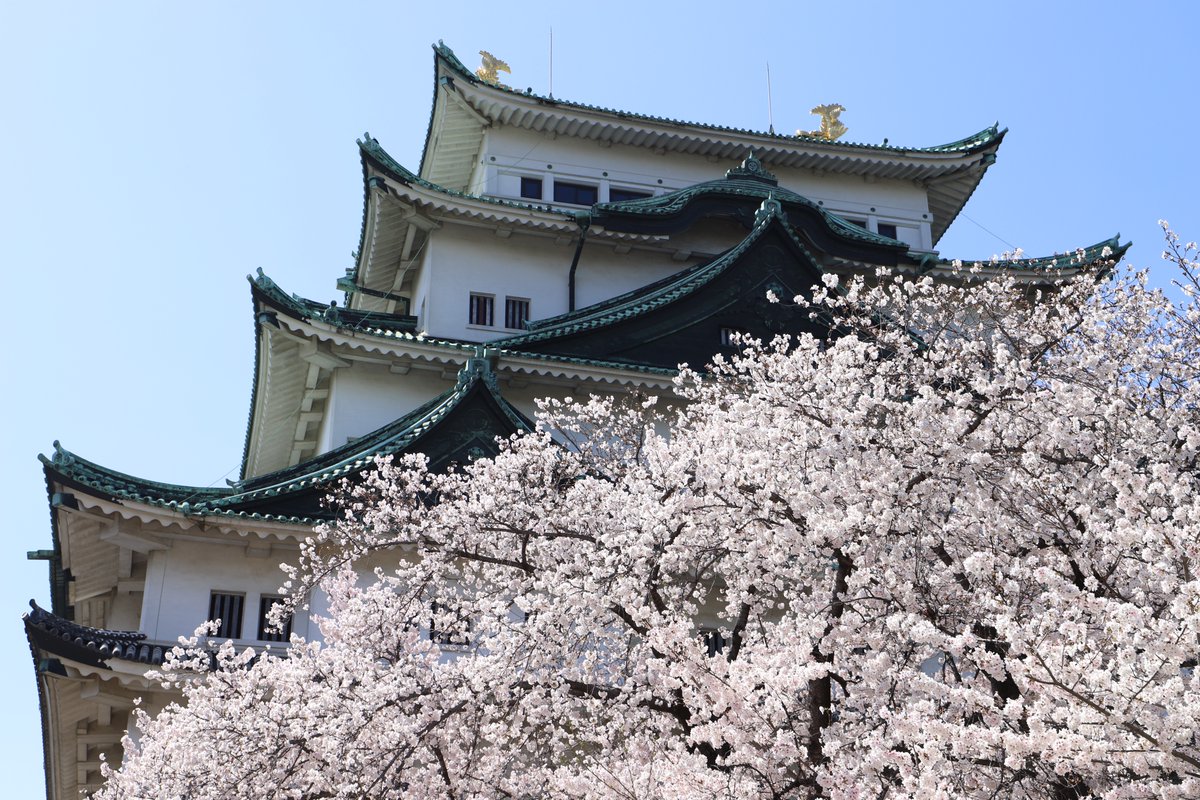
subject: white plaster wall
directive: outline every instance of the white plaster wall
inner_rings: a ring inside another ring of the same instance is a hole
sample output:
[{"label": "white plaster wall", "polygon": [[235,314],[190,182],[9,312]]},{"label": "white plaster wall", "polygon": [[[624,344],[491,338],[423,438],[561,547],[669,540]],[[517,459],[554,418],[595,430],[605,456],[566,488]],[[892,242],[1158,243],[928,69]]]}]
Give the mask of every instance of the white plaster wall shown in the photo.
[{"label": "white plaster wall", "polygon": [[391,373],[386,365],[352,361],[351,367],[335,370],[330,381],[330,391],[319,450],[321,454],[343,445],[350,439],[366,435],[402,416],[452,387],[454,382],[442,378],[440,373],[416,368],[406,374]]},{"label": "white plaster wall", "polygon": [[133,592],[131,593],[118,593],[112,601],[106,622],[106,627],[115,630],[140,630],[140,616],[142,609],[144,592]]},{"label": "white plaster wall", "polygon": [[[278,565],[297,559],[298,551],[275,544],[267,557],[248,556],[244,547],[230,544],[176,540],[170,549],[154,551],[150,554],[140,628],[151,640],[174,641],[177,637],[191,635],[195,628],[207,619],[211,591],[219,591],[246,594],[241,638],[234,640],[241,644],[263,644],[256,640],[260,595],[278,595],[278,589],[285,579]],[[308,637],[310,626],[308,616],[301,613],[293,621],[293,632]]]},{"label": "white plaster wall", "polygon": [[[484,342],[521,332],[503,328],[505,297],[529,298],[531,320],[543,319],[568,311],[568,278],[575,242],[556,243],[553,239],[517,234],[502,240],[486,229],[447,224],[435,233],[426,268],[429,284],[422,327],[432,337]],[[619,256],[610,244],[591,240],[585,245],[577,272],[577,308],[636,289],[687,267],[690,262],[675,262],[669,255],[638,250]],[[494,296],[494,325],[490,327],[468,325],[468,301],[472,292]]]},{"label": "white plaster wall", "polygon": [[636,289],[676,273],[696,263],[696,258],[678,262],[665,253],[636,251],[623,255],[617,254],[611,245],[598,242],[586,243],[576,270],[576,309],[582,308]]},{"label": "white plaster wall", "polygon": [[431,253],[434,247],[433,237],[430,236],[423,247],[416,266],[411,294],[410,313],[418,318],[417,325],[419,330],[425,330],[427,299],[430,292],[431,281],[433,274],[430,266],[431,258]]},{"label": "white plaster wall", "polygon": [[[433,276],[427,297],[425,329],[432,337],[485,341],[517,333],[503,328],[505,296],[529,299],[532,319],[542,318],[566,311],[567,302],[567,277],[574,248],[569,241],[558,245],[552,239],[519,234],[503,239],[484,229],[448,224],[436,232],[427,268]],[[492,295],[494,299],[494,326],[468,326],[469,296],[472,292]]]}]

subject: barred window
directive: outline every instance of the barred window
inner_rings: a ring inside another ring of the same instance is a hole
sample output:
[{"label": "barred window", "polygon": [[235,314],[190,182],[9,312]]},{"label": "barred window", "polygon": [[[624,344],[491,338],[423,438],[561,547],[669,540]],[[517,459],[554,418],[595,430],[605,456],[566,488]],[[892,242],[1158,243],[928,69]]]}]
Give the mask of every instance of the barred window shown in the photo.
[{"label": "barred window", "polygon": [[210,604],[208,616],[209,620],[219,621],[219,626],[214,636],[220,638],[236,639],[241,637],[245,598],[245,594],[227,593],[213,591],[210,596]]},{"label": "barred window", "polygon": [[494,297],[490,295],[471,293],[469,303],[469,324],[474,325],[491,327],[494,323]]},{"label": "barred window", "polygon": [[505,304],[505,327],[509,329],[523,329],[530,316],[530,300],[526,298],[506,297]]},{"label": "barred window", "polygon": [[289,642],[292,626],[292,618],[289,614],[284,625],[280,631],[270,625],[268,617],[271,610],[278,604],[284,602],[282,597],[271,595],[261,595],[260,600],[258,618],[257,640],[271,642]]},{"label": "barred window", "polygon": [[726,642],[720,631],[716,629],[701,629],[700,633],[706,652],[709,657],[716,657],[725,651]]},{"label": "barred window", "polygon": [[432,616],[429,627],[429,635],[431,641],[443,646],[449,645],[458,647],[467,646],[470,642],[470,621],[462,617],[461,613],[456,606],[434,602],[431,607]]}]

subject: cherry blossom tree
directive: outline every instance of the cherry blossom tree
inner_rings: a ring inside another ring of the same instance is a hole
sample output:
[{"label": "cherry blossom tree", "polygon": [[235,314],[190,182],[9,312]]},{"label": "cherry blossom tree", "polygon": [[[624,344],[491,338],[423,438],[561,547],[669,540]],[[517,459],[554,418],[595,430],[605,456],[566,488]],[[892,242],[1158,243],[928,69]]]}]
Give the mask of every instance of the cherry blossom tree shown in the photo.
[{"label": "cherry blossom tree", "polygon": [[1179,304],[1148,288],[1144,274],[1084,272],[1035,289],[975,267],[946,282],[885,274],[842,286],[831,276],[802,303],[832,323],[832,336],[747,343],[743,354],[679,376],[676,397],[545,402],[539,433],[503,441],[500,455],[439,476],[417,459],[386,464],[343,496],[344,517],[314,534],[288,584],[295,602],[325,597],[320,643],[295,641],[285,656],[206,649],[202,637],[178,652],[164,674],[187,698],[151,719],[142,714],[122,768],[110,772],[103,798],[536,798],[1194,798],[1200,796],[1200,686],[1193,666],[1200,651],[1200,486],[1200,291],[1195,246],[1168,237],[1168,254],[1181,270]]}]

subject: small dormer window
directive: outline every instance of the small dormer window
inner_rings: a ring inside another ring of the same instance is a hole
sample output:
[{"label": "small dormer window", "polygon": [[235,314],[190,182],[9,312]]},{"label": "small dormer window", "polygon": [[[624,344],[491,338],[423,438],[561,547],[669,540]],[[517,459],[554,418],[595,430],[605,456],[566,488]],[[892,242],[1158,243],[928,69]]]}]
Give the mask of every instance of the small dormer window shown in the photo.
[{"label": "small dormer window", "polygon": [[594,205],[598,200],[598,186],[589,184],[554,181],[554,202],[558,203],[588,206]]}]

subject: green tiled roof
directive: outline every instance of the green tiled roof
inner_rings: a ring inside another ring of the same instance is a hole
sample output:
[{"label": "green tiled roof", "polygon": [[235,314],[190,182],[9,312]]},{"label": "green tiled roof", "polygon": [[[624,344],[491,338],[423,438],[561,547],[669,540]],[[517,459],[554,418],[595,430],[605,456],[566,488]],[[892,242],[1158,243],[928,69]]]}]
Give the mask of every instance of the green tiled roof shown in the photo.
[{"label": "green tiled roof", "polygon": [[417,320],[415,316],[390,314],[381,312],[354,310],[338,306],[334,303],[322,303],[286,293],[259,268],[256,276],[246,276],[253,288],[256,298],[266,300],[273,305],[283,308],[300,319],[323,321],[342,329],[380,333],[403,334],[415,331]]},{"label": "green tiled roof", "polygon": [[92,488],[107,496],[158,505],[185,506],[193,504],[205,505],[216,502],[230,494],[230,490],[222,487],[198,487],[153,481],[134,477],[91,462],[67,450],[55,440],[53,456],[39,455],[39,459],[47,469]]},{"label": "green tiled roof", "polygon": [[505,348],[497,350],[501,356],[518,359],[523,358],[533,359],[558,364],[566,364],[605,369],[611,369],[629,372],[666,377],[672,377],[678,375],[678,369],[658,367],[630,362],[535,352]]},{"label": "green tiled roof", "polygon": [[107,498],[138,502],[191,515],[241,517],[291,523],[312,523],[317,517],[259,513],[253,508],[262,501],[327,487],[341,479],[371,466],[376,457],[406,452],[442,423],[473,392],[484,391],[513,430],[531,430],[531,423],[501,397],[487,357],[482,349],[461,371],[455,387],[409,413],[361,438],[297,465],[225,487],[198,487],[156,482],[130,476],[83,459],[64,449],[56,442],[53,457],[40,456],[48,475],[64,482],[82,486]]},{"label": "green tiled roof", "polygon": [[772,195],[783,204],[807,206],[823,216],[831,230],[844,239],[907,250],[907,245],[890,238],[873,233],[826,210],[819,204],[793,191],[778,186],[778,182],[761,165],[751,153],[739,167],[729,170],[724,178],[700,183],[658,196],[618,202],[597,204],[587,211],[564,212],[545,205],[521,203],[465,193],[443,187],[421,178],[395,161],[370,134],[364,134],[364,139],[358,142],[365,158],[369,157],[394,178],[406,184],[415,184],[447,196],[508,207],[551,212],[577,223],[592,222],[605,225],[620,217],[666,217],[680,212],[693,200],[705,196],[749,199],[760,202]]},{"label": "green tiled roof", "polygon": [[114,658],[155,666],[161,665],[170,647],[146,642],[146,635],[140,632],[103,629],[84,626],[40,608],[32,599],[31,609],[23,618],[30,645],[51,653],[96,667],[108,668],[106,662]]},{"label": "green tiled roof", "polygon": [[[1110,261],[1114,264],[1122,259],[1131,246],[1132,242],[1121,243],[1119,233],[1108,239],[1067,253],[1048,256],[1012,259],[996,258],[978,261],[983,266],[993,266],[1016,271],[1038,271],[1069,270]],[[949,267],[959,264],[970,264],[972,261],[938,258],[925,261],[922,266],[929,268],[934,266]]]},{"label": "green tiled roof", "polygon": [[435,57],[440,57],[463,79],[475,84],[482,84],[512,96],[532,99],[547,105],[615,116],[630,120],[638,120],[654,124],[698,128],[722,134],[745,135],[775,140],[784,143],[809,143],[838,148],[896,154],[915,153],[968,153],[988,147],[1003,137],[1005,131],[1000,129],[998,123],[957,141],[930,147],[909,148],[893,146],[828,140],[821,137],[797,136],[667,118],[561,100],[527,91],[522,91],[484,82],[462,63],[448,46],[440,40],[434,47]]},{"label": "green tiled roof", "polygon": [[295,466],[235,484],[232,488],[233,494],[221,504],[227,506],[286,493],[320,484],[326,484],[369,466],[376,457],[401,453],[439,425],[463,400],[471,391],[481,388],[490,393],[509,424],[516,430],[528,430],[533,428],[528,420],[500,396],[495,376],[481,346],[459,373],[455,387],[405,415],[363,437]]}]

